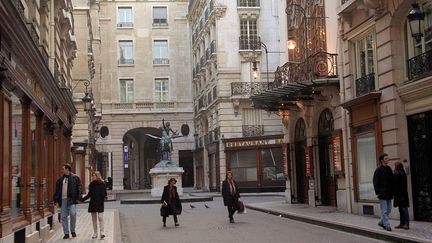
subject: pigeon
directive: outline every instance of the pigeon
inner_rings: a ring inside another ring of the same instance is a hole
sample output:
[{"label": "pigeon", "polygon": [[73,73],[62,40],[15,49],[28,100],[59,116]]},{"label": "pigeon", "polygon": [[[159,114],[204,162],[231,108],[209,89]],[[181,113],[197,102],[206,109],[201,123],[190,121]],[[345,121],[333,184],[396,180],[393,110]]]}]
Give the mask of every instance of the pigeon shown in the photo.
[{"label": "pigeon", "polygon": [[204,204],[205,208],[211,208],[206,204]]},{"label": "pigeon", "polygon": [[190,205],[191,208],[195,208],[195,206],[191,204]]}]

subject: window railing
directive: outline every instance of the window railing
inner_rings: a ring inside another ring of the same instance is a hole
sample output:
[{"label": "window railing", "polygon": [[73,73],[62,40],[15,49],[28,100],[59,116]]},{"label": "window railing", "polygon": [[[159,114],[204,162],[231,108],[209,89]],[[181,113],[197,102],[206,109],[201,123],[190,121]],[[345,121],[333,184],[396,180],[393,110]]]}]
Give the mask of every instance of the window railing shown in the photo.
[{"label": "window railing", "polygon": [[356,80],[356,97],[364,95],[376,90],[375,87],[375,73],[371,73],[369,74]]},{"label": "window railing", "polygon": [[212,41],[211,42],[210,47],[212,55],[214,53],[216,53],[216,41],[214,40]]},{"label": "window railing", "polygon": [[209,46],[206,50],[206,60],[210,60],[211,56],[211,50]]},{"label": "window railing", "polygon": [[169,63],[169,59],[167,58],[154,58],[153,60],[153,64],[160,65],[168,65]]},{"label": "window railing", "polygon": [[258,0],[239,0],[237,1],[238,7],[259,7],[260,5],[260,1]]},{"label": "window railing", "polygon": [[118,64],[130,64],[128,65],[133,64],[134,64],[134,59],[119,59],[118,62]]},{"label": "window railing", "polygon": [[155,27],[164,26],[168,26],[167,19],[165,18],[161,18],[163,19],[153,19],[153,26]]},{"label": "window railing", "polygon": [[255,50],[260,49],[256,47],[258,47],[258,43],[260,43],[260,37],[255,35],[251,35],[253,36],[240,36],[239,39],[239,49],[242,50]]},{"label": "window railing", "polygon": [[200,62],[201,68],[205,68],[206,59],[204,54],[200,59]]},{"label": "window railing", "polygon": [[247,137],[262,136],[264,133],[264,126],[262,125],[243,125],[242,127],[242,131],[243,137]]},{"label": "window railing", "polygon": [[422,78],[427,76],[432,75],[432,50],[423,53],[408,60],[408,76],[409,80],[412,80]]},{"label": "window railing", "polygon": [[117,27],[133,27],[133,22],[118,22],[117,25]]},{"label": "window railing", "polygon": [[232,96],[241,95],[248,95],[246,96],[253,95],[257,95],[266,90],[269,89],[269,84],[265,82],[232,82],[231,85],[231,90]]}]

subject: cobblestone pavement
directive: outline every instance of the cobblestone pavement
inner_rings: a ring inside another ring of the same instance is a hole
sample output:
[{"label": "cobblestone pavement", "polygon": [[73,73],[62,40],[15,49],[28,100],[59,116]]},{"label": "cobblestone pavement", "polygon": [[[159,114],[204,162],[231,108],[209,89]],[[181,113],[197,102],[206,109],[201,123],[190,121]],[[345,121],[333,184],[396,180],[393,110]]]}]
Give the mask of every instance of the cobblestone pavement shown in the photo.
[{"label": "cobblestone pavement", "polygon": [[[232,242],[263,243],[273,243],[288,242],[292,243],[301,242],[351,242],[383,242],[368,238],[295,221],[251,210],[248,210],[247,214],[239,215],[235,215],[236,224],[229,224],[227,216],[227,209],[223,205],[222,198],[218,197],[212,202],[207,202],[187,203],[183,204],[183,211],[179,218],[180,227],[175,228],[172,217],[167,219],[167,227],[163,229],[159,213],[160,205],[155,204],[151,205],[121,205],[116,202],[106,206],[119,209],[122,232],[122,238],[125,243],[200,243],[204,242],[209,243]],[[281,200],[280,197],[268,198],[270,197],[261,198],[245,197],[241,199],[246,203],[256,203],[274,200]]]},{"label": "cobblestone pavement", "polygon": [[92,239],[93,231],[92,221],[91,218],[91,214],[87,212],[87,205],[84,204],[79,206],[79,208],[77,211],[77,221],[76,230],[77,236],[76,238],[63,240],[63,236],[64,236],[62,227],[60,225],[53,236],[48,242],[51,243],[63,242],[84,243],[90,243],[94,242],[103,243],[118,243],[114,236],[116,232],[114,220],[115,216],[115,210],[111,209],[105,210],[104,215],[105,235],[106,235],[105,239],[101,240],[100,238]]},{"label": "cobblestone pavement", "polygon": [[[428,222],[410,221],[410,230],[398,229],[394,229],[394,227],[392,232],[385,231],[377,225],[378,219],[377,217],[371,217],[345,213],[336,211],[335,208],[329,207],[318,207],[314,208],[307,205],[299,204],[287,204],[282,200],[277,201],[256,203],[250,203],[250,206],[265,211],[273,211],[273,213],[288,213],[289,215],[298,216],[308,219],[317,219],[321,221],[335,222],[339,225],[365,229],[372,234],[376,232],[392,236],[401,237],[406,237],[406,239],[411,239],[420,242],[432,242],[432,223]],[[399,220],[391,219],[390,222],[391,226],[393,227],[399,224]],[[394,208],[391,210],[398,210]]]}]

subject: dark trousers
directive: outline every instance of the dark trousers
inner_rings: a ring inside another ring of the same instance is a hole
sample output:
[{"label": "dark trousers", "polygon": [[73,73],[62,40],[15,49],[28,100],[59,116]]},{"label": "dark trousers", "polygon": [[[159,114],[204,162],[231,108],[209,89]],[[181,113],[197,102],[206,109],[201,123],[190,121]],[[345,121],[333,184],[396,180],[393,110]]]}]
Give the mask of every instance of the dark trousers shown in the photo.
[{"label": "dark trousers", "polygon": [[[176,224],[178,222],[177,215],[173,215],[174,221]],[[166,221],[167,216],[163,216],[163,222],[165,225]]]},{"label": "dark trousers", "polygon": [[409,215],[408,208],[406,207],[399,207],[400,219],[400,225],[409,225]]},{"label": "dark trousers", "polygon": [[234,212],[235,214],[236,208],[233,206],[235,205],[227,205],[227,207],[229,215],[229,219],[232,220],[233,218]]}]

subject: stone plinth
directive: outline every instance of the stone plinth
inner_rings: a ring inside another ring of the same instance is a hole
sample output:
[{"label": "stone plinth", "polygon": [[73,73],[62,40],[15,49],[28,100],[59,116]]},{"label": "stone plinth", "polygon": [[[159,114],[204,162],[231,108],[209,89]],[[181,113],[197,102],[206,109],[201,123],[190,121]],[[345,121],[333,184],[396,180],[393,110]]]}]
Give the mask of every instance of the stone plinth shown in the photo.
[{"label": "stone plinth", "polygon": [[165,187],[168,183],[169,178],[175,178],[178,182],[174,185],[177,187],[177,191],[180,197],[181,196],[183,195],[182,180],[182,175],[184,171],[182,167],[174,166],[169,166],[161,167],[157,165],[155,167],[151,169],[149,173],[151,176],[152,183],[151,196],[155,197],[159,197],[162,196],[164,185]]}]

